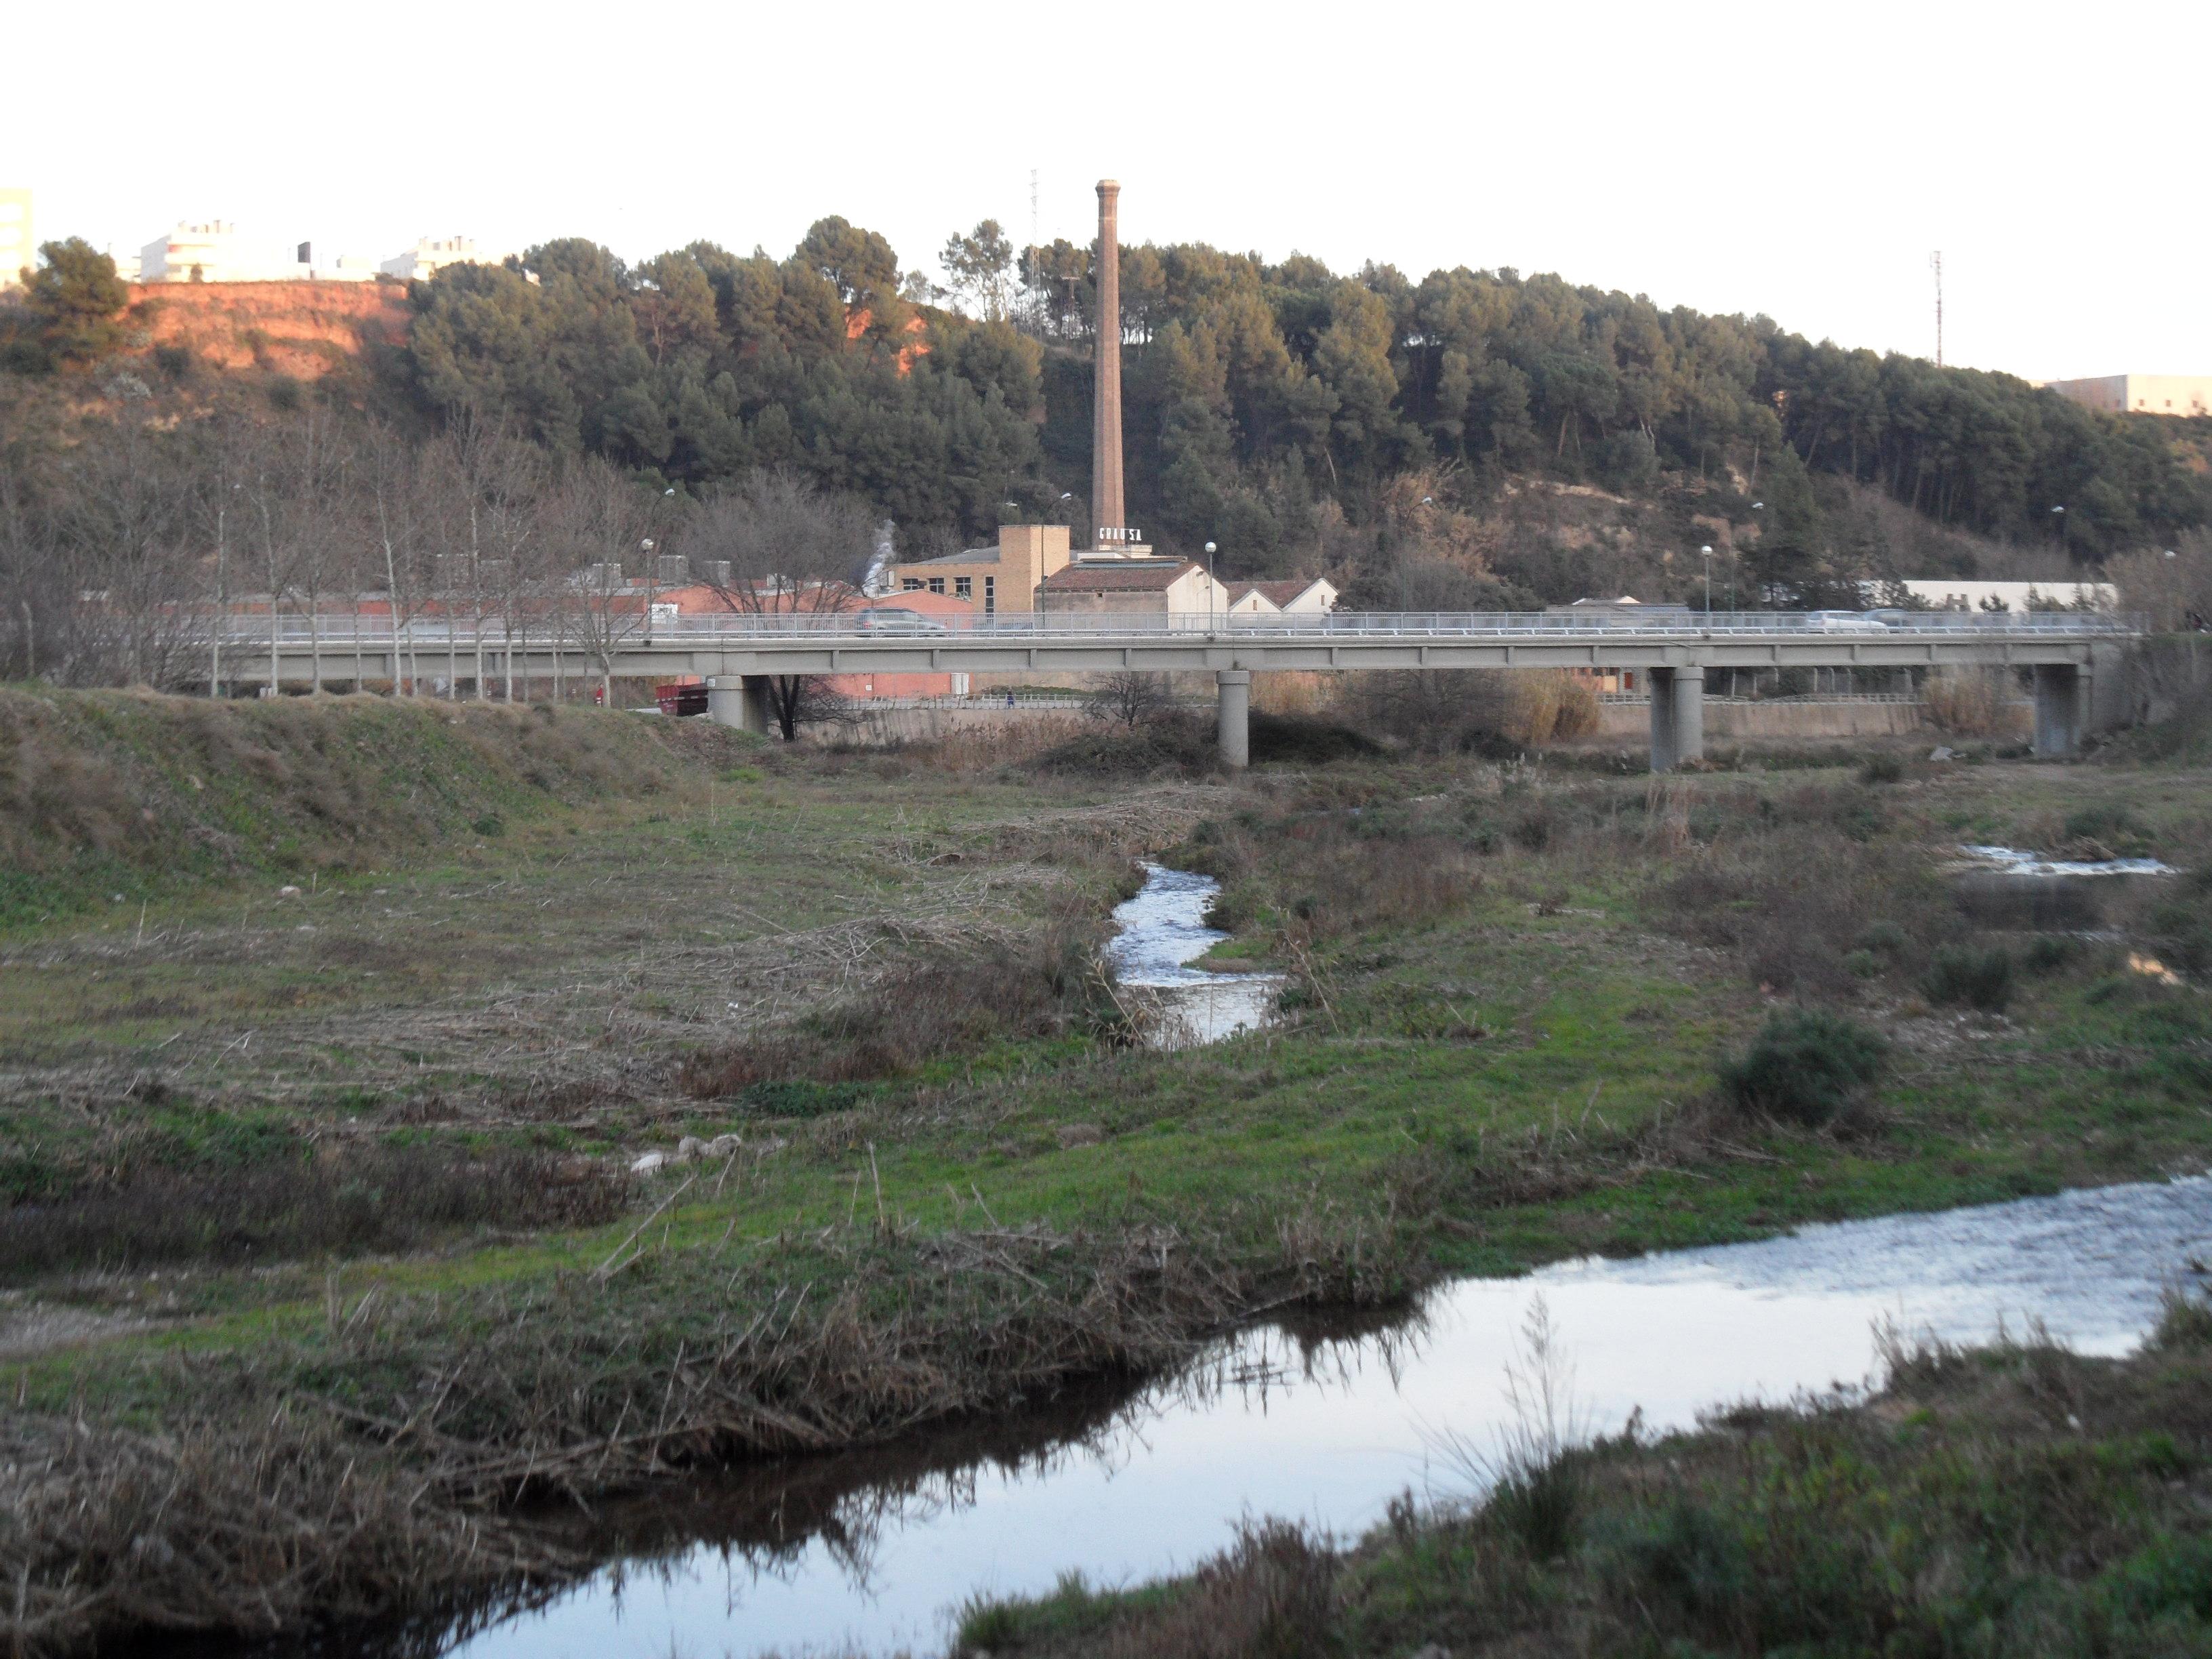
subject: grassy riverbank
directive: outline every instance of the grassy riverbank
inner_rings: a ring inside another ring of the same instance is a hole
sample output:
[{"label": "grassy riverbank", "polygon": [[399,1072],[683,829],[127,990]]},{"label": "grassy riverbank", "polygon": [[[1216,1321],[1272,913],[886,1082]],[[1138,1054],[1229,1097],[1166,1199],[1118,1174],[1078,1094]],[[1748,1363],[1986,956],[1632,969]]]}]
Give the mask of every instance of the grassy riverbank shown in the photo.
[{"label": "grassy riverbank", "polygon": [[2212,1309],[2178,1302],[2146,1350],[2125,1360],[2088,1359],[2036,1344],[1894,1353],[1884,1389],[1869,1402],[1723,1411],[1694,1433],[1551,1447],[1539,1425],[1494,1468],[1466,1471],[1493,1494],[1425,1512],[1401,1506],[1370,1538],[1344,1550],[1279,1522],[1251,1525],[1234,1547],[1183,1580],[1105,1592],[1072,1578],[1046,1598],[969,1607],[955,1650],[963,1655],[1198,1659],[1259,1653],[1291,1659],[1341,1655],[1648,1656],[1936,1654],[2201,1656],[2212,1646]]},{"label": "grassy riverbank", "polygon": [[[495,834],[443,837],[280,896],[261,866],[232,867],[75,922],[48,915],[0,935],[0,1081],[10,1121],[0,1236],[0,1382],[11,1400],[0,1554],[25,1637],[52,1646],[152,1621],[241,1631],[398,1605],[574,1563],[516,1518],[518,1498],[606,1491],[761,1450],[850,1445],[1096,1373],[1154,1370],[1253,1308],[1300,1299],[1381,1304],[1453,1270],[1505,1271],[1565,1255],[1758,1237],[1801,1220],[1948,1205],[2204,1167],[2212,1160],[2212,1022],[2188,976],[2212,966],[2207,888],[2185,876],[2116,900],[2094,930],[1981,927],[1959,910],[1942,870],[1960,840],[2149,849],[2194,871],[2212,843],[2212,787],[2181,769],[1905,763],[1893,757],[1649,781],[1594,761],[1529,766],[1364,757],[1207,778],[1170,742],[1092,737],[1079,766],[1018,750],[676,757],[651,796],[550,797]],[[1282,1028],[1201,1052],[1164,1054],[1132,1044],[1135,1006],[1094,969],[1105,913],[1141,852],[1218,873],[1237,951],[1291,975]],[[1876,1076],[1817,1113],[1773,1109],[1719,1081],[1772,1017],[1801,1006],[1859,1023],[1883,1045]],[[633,1176],[638,1153],[733,1134],[734,1151]]]}]

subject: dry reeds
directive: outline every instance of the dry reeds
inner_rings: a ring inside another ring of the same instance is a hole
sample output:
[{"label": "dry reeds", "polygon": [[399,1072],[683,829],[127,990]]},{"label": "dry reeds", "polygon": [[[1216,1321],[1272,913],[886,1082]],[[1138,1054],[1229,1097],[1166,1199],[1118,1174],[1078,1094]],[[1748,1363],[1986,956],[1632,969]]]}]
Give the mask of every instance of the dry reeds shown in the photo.
[{"label": "dry reeds", "polygon": [[87,1266],[117,1270],[170,1261],[268,1261],[402,1249],[472,1226],[526,1231],[602,1224],[620,1213],[629,1192],[627,1177],[598,1162],[520,1152],[495,1152],[479,1158],[431,1146],[361,1147],[307,1157],[296,1151],[257,1162],[182,1169],[149,1167],[79,1190],[0,1208],[0,1280]]},{"label": "dry reeds", "polygon": [[[988,1413],[1085,1377],[1161,1372],[1255,1308],[1402,1297],[1407,1269],[1393,1211],[1285,1216],[1275,1251],[1240,1252],[1158,1224],[1091,1235],[992,1225],[924,1237],[873,1194],[864,1219],[738,1252],[647,1246],[609,1272],[335,1300],[328,1324],[222,1355],[178,1356],[173,1382],[206,1408],[155,1437],[19,1413],[0,1433],[0,1628],[29,1653],[81,1647],[97,1637],[153,1627],[243,1633],[294,1630],[313,1619],[410,1612],[452,1594],[580,1571],[507,1510],[531,1496],[604,1494],[681,1470],[765,1455],[881,1443],[934,1420]],[[218,1427],[240,1401],[271,1401],[248,1425]]]},{"label": "dry reeds", "polygon": [[2015,704],[2009,672],[2002,668],[1946,668],[1929,674],[1923,691],[1923,707],[1929,722],[1946,734],[1966,737],[1992,738],[2013,734],[2024,727],[2025,714]]},{"label": "dry reeds", "polygon": [[1068,912],[1035,933],[978,937],[955,951],[931,947],[853,994],[829,1001],[788,1027],[688,1059],[679,1073],[679,1086],[698,1098],[727,1097],[757,1085],[804,1079],[823,1084],[898,1077],[938,1054],[979,1050],[998,1042],[1073,1034],[1112,1042],[1131,1040],[1133,1024],[1098,952],[1100,927]]}]

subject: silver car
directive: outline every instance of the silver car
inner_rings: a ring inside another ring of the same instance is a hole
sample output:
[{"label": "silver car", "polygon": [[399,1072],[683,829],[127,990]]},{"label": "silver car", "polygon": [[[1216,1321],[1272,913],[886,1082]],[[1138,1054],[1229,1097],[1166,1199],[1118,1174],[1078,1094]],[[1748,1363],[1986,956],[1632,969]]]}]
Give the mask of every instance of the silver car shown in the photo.
[{"label": "silver car", "polygon": [[860,612],[856,622],[857,630],[863,633],[912,635],[947,633],[949,629],[944,621],[899,607],[879,607]]}]

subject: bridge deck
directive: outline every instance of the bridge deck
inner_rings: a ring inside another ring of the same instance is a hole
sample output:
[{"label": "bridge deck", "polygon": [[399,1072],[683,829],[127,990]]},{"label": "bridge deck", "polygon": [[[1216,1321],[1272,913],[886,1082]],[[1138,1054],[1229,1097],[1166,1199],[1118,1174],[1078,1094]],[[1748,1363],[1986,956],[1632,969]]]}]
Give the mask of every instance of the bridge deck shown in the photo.
[{"label": "bridge deck", "polygon": [[[1718,613],[1692,623],[1538,614],[1091,615],[1055,613],[887,621],[882,612],[692,616],[653,621],[634,617],[483,623],[418,618],[394,635],[389,624],[356,629],[354,618],[278,618],[279,672],[292,677],[319,648],[328,664],[363,655],[386,675],[393,651],[422,656],[514,656],[516,672],[546,672],[553,653],[606,659],[616,675],[736,675],[925,672],[1434,668],[1879,666],[2087,664],[2095,645],[2117,643],[2142,631],[2133,619],[2071,612],[2008,616],[1930,611],[1887,623],[1823,621],[1790,613]],[[252,677],[256,653],[265,665],[270,645],[269,623],[242,618],[225,633],[240,678]]]}]

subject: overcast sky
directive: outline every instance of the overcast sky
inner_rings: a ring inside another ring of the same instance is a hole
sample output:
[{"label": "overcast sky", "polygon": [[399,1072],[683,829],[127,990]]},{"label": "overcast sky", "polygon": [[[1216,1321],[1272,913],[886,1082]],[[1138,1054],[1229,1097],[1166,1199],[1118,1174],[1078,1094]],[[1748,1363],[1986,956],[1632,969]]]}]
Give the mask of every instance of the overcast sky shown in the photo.
[{"label": "overcast sky", "polygon": [[1437,266],[1518,267],[1718,312],[1764,312],[1812,337],[1933,355],[1932,249],[1946,259],[1946,360],[2043,378],[2129,372],[2212,373],[2212,234],[2205,164],[2212,3],[2136,3],[1517,4],[975,3],[961,6],[483,3],[372,8],[125,0],[88,21],[70,7],[29,8],[9,25],[9,88],[0,182],[31,185],[40,239],[71,234],[130,252],[180,218],[226,217],[270,241],[386,257],[420,235],[466,234],[501,252],[561,234],[590,236],[634,258],[697,238],[786,254],[813,218],[835,212],[888,234],[906,265],[930,264],[948,232],[990,216],[1027,240],[1036,171],[1038,234],[1089,239],[1099,176],[1121,179],[1124,240],[1201,240],[1274,258],[1301,250],[1348,271],[1370,258],[1418,276]]}]

